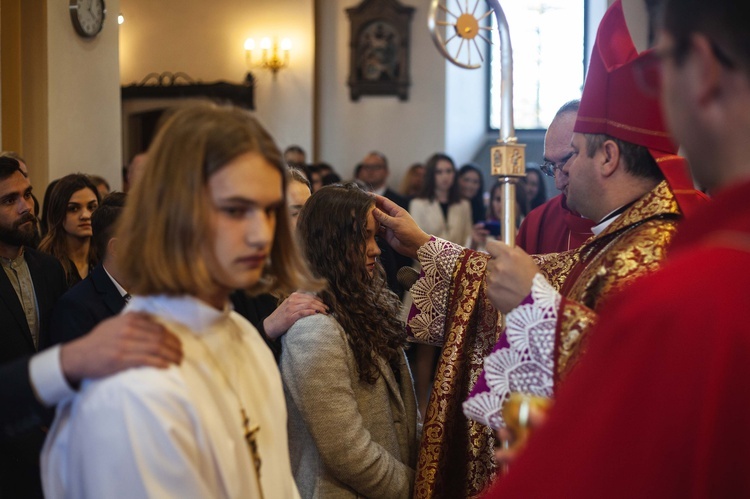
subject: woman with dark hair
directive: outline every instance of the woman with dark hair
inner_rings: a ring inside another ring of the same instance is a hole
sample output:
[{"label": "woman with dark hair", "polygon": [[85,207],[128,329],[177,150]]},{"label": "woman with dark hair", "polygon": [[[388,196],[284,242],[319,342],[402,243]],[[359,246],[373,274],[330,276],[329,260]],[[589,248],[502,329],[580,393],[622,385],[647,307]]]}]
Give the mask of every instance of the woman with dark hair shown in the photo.
[{"label": "woman with dark hair", "polygon": [[91,216],[100,203],[99,191],[85,174],[71,174],[59,179],[49,195],[49,203],[44,214],[47,225],[47,232],[39,244],[39,250],[50,254],[59,260],[65,272],[68,285],[73,286],[87,276],[97,263],[97,258],[91,242],[92,233]]},{"label": "woman with dark hair", "polygon": [[[490,190],[489,203],[487,210],[486,220],[474,225],[470,247],[476,250],[485,251],[487,239],[499,239],[501,235],[500,223],[503,217],[502,214],[503,210],[502,187],[503,184],[496,182]],[[520,184],[516,186],[516,228],[520,227],[522,221],[528,213],[525,189]]]},{"label": "woman with dark hair", "polygon": [[484,194],[483,177],[481,172],[477,165],[469,163],[462,166],[458,172],[457,181],[461,197],[470,203],[472,215],[472,222],[475,224],[484,220],[486,208],[484,201]]},{"label": "woman with dark hair", "polygon": [[43,197],[41,211],[36,214],[38,219],[40,220],[39,229],[42,238],[47,234],[48,230],[48,220],[47,213],[49,205],[50,196],[55,187],[59,181],[59,179],[55,179],[48,184]]},{"label": "woman with dark hair", "polygon": [[448,240],[454,243],[464,245],[470,236],[472,227],[471,208],[468,201],[461,199],[458,185],[455,181],[456,169],[454,161],[447,154],[437,153],[429,158],[425,165],[426,169],[423,188],[418,197],[412,200],[409,205],[409,212],[420,227],[426,232],[440,238]]},{"label": "woman with dark hair", "polygon": [[414,163],[409,168],[404,175],[401,182],[399,192],[400,194],[408,199],[414,198],[421,192],[424,181],[425,169],[424,165],[421,163]]},{"label": "woman with dark hair", "polygon": [[528,211],[532,210],[546,202],[546,189],[543,177],[541,171],[535,168],[526,168],[525,188],[526,198],[528,202]]},{"label": "woman with dark hair", "polygon": [[306,317],[297,321],[282,338],[281,372],[287,398],[290,450],[294,475],[302,497],[339,497],[408,498],[411,494],[416,464],[418,415],[412,379],[404,352],[406,337],[399,315],[400,301],[387,287],[383,269],[378,261],[380,250],[376,241],[378,226],[373,217],[374,198],[352,183],[344,186],[328,186],[313,194],[302,210],[298,223],[299,240],[314,275],[325,281],[327,287],[317,294],[329,308],[329,314]]},{"label": "woman with dark hair", "polygon": [[[420,227],[427,233],[460,245],[466,245],[472,233],[473,226],[470,206],[468,201],[461,199],[458,184],[455,180],[456,169],[453,160],[447,154],[435,153],[427,161],[423,189],[418,197],[410,201],[409,212]],[[414,346],[410,352],[415,377],[416,391],[420,408],[424,414],[430,394],[439,352],[435,346],[420,344]],[[411,296],[407,295],[404,300],[404,309],[409,310],[411,303]]]}]

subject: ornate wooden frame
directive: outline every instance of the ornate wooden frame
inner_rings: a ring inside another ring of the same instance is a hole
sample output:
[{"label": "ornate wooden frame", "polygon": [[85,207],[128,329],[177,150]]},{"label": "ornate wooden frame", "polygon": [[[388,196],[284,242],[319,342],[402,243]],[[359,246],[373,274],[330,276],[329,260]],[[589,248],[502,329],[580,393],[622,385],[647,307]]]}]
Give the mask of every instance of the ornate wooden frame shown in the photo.
[{"label": "ornate wooden frame", "polygon": [[363,95],[396,95],[402,100],[407,100],[410,83],[409,68],[409,54],[410,26],[414,8],[402,5],[398,0],[364,0],[358,6],[346,9],[351,24],[350,47],[350,73],[348,82],[352,100],[357,101]]},{"label": "ornate wooden frame", "polygon": [[248,72],[244,82],[240,84],[229,83],[224,81],[209,83],[204,83],[194,80],[186,74],[181,72],[173,73],[165,72],[160,74],[156,73],[149,73],[141,82],[121,87],[121,100],[138,99],[155,99],[206,98],[227,102],[252,110],[255,110],[254,99],[254,79],[252,74]]}]

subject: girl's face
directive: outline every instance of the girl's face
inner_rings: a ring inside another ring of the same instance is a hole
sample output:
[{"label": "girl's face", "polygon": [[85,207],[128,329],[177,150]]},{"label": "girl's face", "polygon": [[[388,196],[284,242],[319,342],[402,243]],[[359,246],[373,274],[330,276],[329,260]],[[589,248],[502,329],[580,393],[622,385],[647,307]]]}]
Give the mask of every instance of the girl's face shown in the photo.
[{"label": "girl's face", "polygon": [[503,202],[502,199],[502,188],[498,188],[493,190],[491,201],[490,199],[491,207],[491,212],[494,219],[499,220],[501,219],[502,207]]},{"label": "girl's face", "polygon": [[311,189],[312,193],[315,193],[323,187],[322,174],[319,172],[315,172],[310,175]]},{"label": "girl's face", "polygon": [[535,173],[530,172],[526,176],[525,180],[526,184],[525,185],[527,198],[529,202],[535,198],[539,191],[539,187],[540,177]]},{"label": "girl's face", "polygon": [[213,174],[208,180],[208,192],[212,207],[212,240],[207,241],[209,253],[207,260],[210,273],[220,290],[228,295],[232,290],[248,288],[256,284],[261,277],[272,247],[277,222],[276,217],[277,211],[284,202],[281,173],[256,152],[248,152],[237,157]]},{"label": "girl's face", "polygon": [[67,204],[66,211],[66,215],[63,224],[63,229],[67,235],[78,238],[90,238],[92,234],[91,216],[94,210],[98,207],[98,203],[96,195],[93,191],[87,188],[83,188],[73,193]]},{"label": "girl's face", "polygon": [[435,170],[435,189],[439,192],[447,192],[452,186],[454,181],[455,173],[454,166],[448,161],[442,159],[437,162]]},{"label": "girl's face", "polygon": [[481,180],[479,174],[473,170],[466,170],[458,179],[460,194],[463,199],[472,199],[478,192],[480,188],[480,184]]},{"label": "girl's face", "polygon": [[409,187],[410,192],[414,195],[417,195],[421,190],[424,183],[425,168],[421,167],[413,170],[410,180]]},{"label": "girl's face", "polygon": [[296,227],[298,218],[302,208],[306,202],[311,196],[311,192],[307,185],[293,179],[289,181],[287,188],[287,208],[292,228]]},{"label": "girl's face", "polygon": [[377,261],[377,257],[382,253],[376,241],[376,236],[379,230],[379,224],[375,219],[373,214],[374,206],[368,209],[366,230],[365,251],[365,263],[367,271],[371,277],[374,275],[375,268]]}]

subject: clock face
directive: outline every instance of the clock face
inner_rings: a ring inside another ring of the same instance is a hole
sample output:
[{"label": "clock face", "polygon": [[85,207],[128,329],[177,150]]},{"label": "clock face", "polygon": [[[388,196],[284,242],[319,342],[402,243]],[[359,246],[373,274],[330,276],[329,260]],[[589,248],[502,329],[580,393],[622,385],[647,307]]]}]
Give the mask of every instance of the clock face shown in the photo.
[{"label": "clock face", "polygon": [[79,35],[86,37],[92,37],[98,34],[102,29],[106,12],[104,0],[70,0],[69,7],[72,22]]}]

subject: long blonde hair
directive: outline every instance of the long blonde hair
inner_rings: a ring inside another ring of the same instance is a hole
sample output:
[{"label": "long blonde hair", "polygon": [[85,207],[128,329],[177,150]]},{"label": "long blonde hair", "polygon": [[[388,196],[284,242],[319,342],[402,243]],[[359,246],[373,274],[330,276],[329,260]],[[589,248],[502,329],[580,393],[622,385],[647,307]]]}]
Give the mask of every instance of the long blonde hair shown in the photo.
[{"label": "long blonde hair", "polygon": [[[148,151],[143,175],[133,189],[122,217],[118,232],[121,249],[118,253],[118,264],[127,278],[133,293],[139,294],[196,295],[215,285],[208,268],[204,250],[205,240],[211,233],[209,210],[210,205],[207,184],[210,177],[233,159],[247,152],[256,152],[281,173],[284,193],[286,185],[285,166],[280,152],[271,137],[259,123],[244,110],[207,103],[197,103],[175,111],[160,130]],[[273,288],[291,291],[301,288],[306,289],[313,280],[299,255],[289,226],[286,204],[282,202],[276,209],[276,225],[269,266],[257,285],[247,291],[257,293]]]}]

